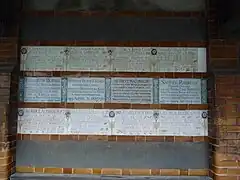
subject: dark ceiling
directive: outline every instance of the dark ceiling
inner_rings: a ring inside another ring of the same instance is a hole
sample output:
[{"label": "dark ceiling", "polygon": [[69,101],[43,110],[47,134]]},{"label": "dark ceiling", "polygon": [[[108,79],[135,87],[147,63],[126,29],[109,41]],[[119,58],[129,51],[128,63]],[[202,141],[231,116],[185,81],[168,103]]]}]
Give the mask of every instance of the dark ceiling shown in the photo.
[{"label": "dark ceiling", "polygon": [[216,6],[217,12],[217,18],[219,25],[219,33],[220,37],[224,38],[235,39],[240,39],[240,10],[239,12],[240,6],[240,1],[238,0],[217,0]]},{"label": "dark ceiling", "polygon": [[189,0],[40,0],[24,0],[25,4],[28,8],[40,10],[48,10],[52,9],[59,10],[133,10],[131,11],[136,10],[151,11],[155,10],[176,11],[200,11],[204,9],[205,5],[205,0],[193,0],[195,1]]},{"label": "dark ceiling", "polygon": [[[154,11],[204,11],[205,5],[205,0],[140,0],[77,0],[24,0],[24,7],[29,9],[36,10],[80,10],[78,11],[87,10],[119,10]],[[216,9],[218,26],[218,30],[221,37],[230,38],[235,38],[240,39],[240,0],[215,0],[216,4]],[[3,28],[7,24],[11,24],[15,23],[18,19],[19,15],[16,13],[20,6],[21,1],[9,0],[1,0],[0,11],[0,35],[3,34]]]}]

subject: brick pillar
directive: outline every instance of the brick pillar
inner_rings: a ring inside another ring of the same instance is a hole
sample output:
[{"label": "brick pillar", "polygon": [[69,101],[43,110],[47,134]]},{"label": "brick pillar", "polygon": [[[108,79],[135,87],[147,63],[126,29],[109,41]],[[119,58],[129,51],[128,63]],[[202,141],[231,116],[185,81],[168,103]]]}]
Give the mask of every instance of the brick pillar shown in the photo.
[{"label": "brick pillar", "polygon": [[212,108],[213,115],[210,121],[211,126],[209,128],[209,132],[212,158],[211,165],[211,174],[214,180],[240,180],[240,111],[240,72],[238,73],[238,44],[232,44],[220,43],[218,44],[212,44],[209,49],[209,55],[210,67],[214,72],[214,88],[212,89],[212,93],[214,100],[214,105]]},{"label": "brick pillar", "polygon": [[11,174],[15,172],[15,165],[16,133],[16,119],[17,121],[16,114],[17,100],[18,78],[16,73],[14,73],[14,69],[18,69],[16,65],[17,65],[16,57],[17,53],[17,45],[16,41],[9,41],[5,39],[4,41],[0,40],[0,179],[3,180],[8,179]]},{"label": "brick pillar", "polygon": [[1,73],[0,76],[0,117],[1,115],[0,124],[1,131],[0,138],[0,179],[7,179],[11,173],[12,171],[14,159],[13,156],[14,147],[12,147],[14,142],[14,137],[8,133],[8,121],[10,109],[10,102],[9,104],[10,94],[11,74],[12,73]]}]

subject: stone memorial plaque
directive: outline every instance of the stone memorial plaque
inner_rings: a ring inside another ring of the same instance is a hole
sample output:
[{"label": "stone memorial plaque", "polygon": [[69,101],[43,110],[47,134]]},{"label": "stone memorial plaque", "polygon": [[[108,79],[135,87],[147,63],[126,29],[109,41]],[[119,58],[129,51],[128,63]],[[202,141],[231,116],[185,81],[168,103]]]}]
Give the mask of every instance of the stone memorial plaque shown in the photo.
[{"label": "stone memorial plaque", "polygon": [[166,136],[208,136],[208,124],[207,111],[199,110],[177,110],[179,111],[173,110],[160,110],[159,113],[159,120],[156,119],[155,122],[159,122],[159,125],[157,129],[158,130],[158,134]]},{"label": "stone memorial plaque", "polygon": [[103,78],[68,78],[67,98],[67,102],[97,102],[95,103],[105,102],[105,79]]},{"label": "stone memorial plaque", "polygon": [[202,104],[202,96],[201,83],[201,79],[165,79],[161,78],[163,79],[159,79],[159,103],[162,104]]},{"label": "stone memorial plaque", "polygon": [[112,50],[112,57],[111,55],[112,63],[112,70],[118,72],[151,72],[149,60],[150,53],[151,51],[149,47],[119,47]]},{"label": "stone memorial plaque", "polygon": [[46,46],[23,46],[21,50],[21,70],[26,71],[106,71],[129,72],[206,72],[206,48],[173,47],[95,47],[68,47]]},{"label": "stone memorial plaque", "polygon": [[103,135],[110,135],[111,131],[110,130],[108,113],[106,116],[106,110],[86,109],[49,109],[27,108],[25,109],[19,109],[18,118],[18,133],[25,134],[70,134]]},{"label": "stone memorial plaque", "polygon": [[106,71],[129,72],[206,72],[206,53],[205,48],[190,48],[160,47],[155,48],[151,47],[72,47],[70,53],[67,68],[68,71],[75,71],[79,70],[84,71]]},{"label": "stone memorial plaque", "polygon": [[149,78],[112,78],[111,81],[111,102],[116,103],[132,103],[151,104],[153,101],[153,79]]},{"label": "stone memorial plaque", "polygon": [[111,62],[110,55],[111,53],[108,48],[104,47],[72,47],[70,48],[69,49],[69,55],[67,55],[67,63],[66,65],[67,71],[111,71]]},{"label": "stone memorial plaque", "polygon": [[72,109],[70,112],[70,118],[69,118],[71,122],[71,134],[90,135],[111,135],[111,128],[110,126],[108,114],[107,115],[106,110],[100,109]]},{"label": "stone memorial plaque", "polygon": [[67,134],[68,132],[67,126],[68,124],[65,114],[66,111],[63,109],[49,109],[28,108],[18,109],[18,133],[25,134]]},{"label": "stone memorial plaque", "polygon": [[118,135],[163,136],[208,136],[208,122],[207,111],[199,110],[176,111],[172,110],[128,110],[90,109],[50,109],[27,108],[18,110],[18,133],[25,134],[71,134],[94,135]]},{"label": "stone memorial plaque", "polygon": [[114,71],[140,72],[206,72],[206,53],[205,48],[187,48],[165,47],[134,47],[132,48],[125,48],[124,52],[118,50],[115,54],[112,59]]},{"label": "stone memorial plaque", "polygon": [[202,69],[204,65],[200,64],[202,63],[206,64],[206,57],[200,55],[205,52],[200,52],[200,48],[182,48],[172,47],[170,48],[166,47],[162,47],[160,48],[152,48],[151,53],[150,60],[151,64],[151,68],[153,72],[198,72],[205,71],[205,69]]},{"label": "stone memorial plaque", "polygon": [[161,110],[157,111],[149,110],[115,110],[114,126],[113,135],[129,135],[162,136],[208,136],[208,123],[207,118],[203,118],[202,115],[207,111],[200,111],[196,110],[192,111],[191,110],[187,111],[174,111],[170,110],[170,111]]},{"label": "stone memorial plaque", "polygon": [[21,62],[20,69],[23,71],[64,71],[65,65],[65,60],[66,58],[65,51],[64,47],[50,46],[23,46],[21,49],[21,54],[20,59],[21,57]]},{"label": "stone memorial plaque", "polygon": [[157,135],[155,130],[154,132],[154,129],[153,124],[154,120],[153,115],[153,111],[151,110],[116,110],[115,113],[114,124],[113,135],[127,135],[132,136],[136,135],[143,136],[141,135],[148,136],[153,136]]},{"label": "stone memorial plaque", "polygon": [[61,102],[61,78],[53,77],[26,77],[20,81],[20,97],[21,101],[28,102]]}]

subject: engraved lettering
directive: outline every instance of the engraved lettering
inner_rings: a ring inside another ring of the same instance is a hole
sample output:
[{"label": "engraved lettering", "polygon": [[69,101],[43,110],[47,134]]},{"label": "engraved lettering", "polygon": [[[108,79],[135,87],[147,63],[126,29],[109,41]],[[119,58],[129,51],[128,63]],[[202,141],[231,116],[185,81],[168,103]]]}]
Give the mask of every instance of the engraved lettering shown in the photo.
[{"label": "engraved lettering", "polygon": [[105,100],[105,79],[103,78],[70,78],[68,79],[67,102],[104,102]]}]

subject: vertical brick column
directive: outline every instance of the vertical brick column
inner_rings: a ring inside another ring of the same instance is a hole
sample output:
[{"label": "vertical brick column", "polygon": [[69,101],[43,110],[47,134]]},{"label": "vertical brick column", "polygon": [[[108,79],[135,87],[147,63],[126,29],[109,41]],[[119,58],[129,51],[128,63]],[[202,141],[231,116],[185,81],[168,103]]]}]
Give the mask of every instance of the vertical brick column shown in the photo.
[{"label": "vertical brick column", "polygon": [[211,173],[212,177],[216,180],[240,180],[240,112],[240,72],[239,76],[237,71],[238,63],[238,48],[237,44],[230,44],[222,43],[217,45],[215,44],[209,47],[209,52],[210,62],[212,70],[216,72],[214,76],[214,86],[212,94],[214,99],[214,105],[212,108],[213,115],[211,121],[211,126],[209,127],[209,131],[211,150],[212,159],[211,164]]},{"label": "vertical brick column", "polygon": [[10,101],[10,93],[11,77],[11,73],[0,73],[0,117],[1,115],[0,122],[0,128],[1,132],[0,137],[0,179],[7,179],[12,172],[14,165],[14,153],[15,139],[13,135],[9,134],[9,122],[10,104],[9,99]]},{"label": "vertical brick column", "polygon": [[11,174],[15,171],[15,165],[16,133],[16,119],[17,121],[16,115],[17,103],[18,80],[17,73],[13,72],[17,69],[17,41],[13,39],[9,39],[0,39],[0,179],[3,180],[8,179]]}]

